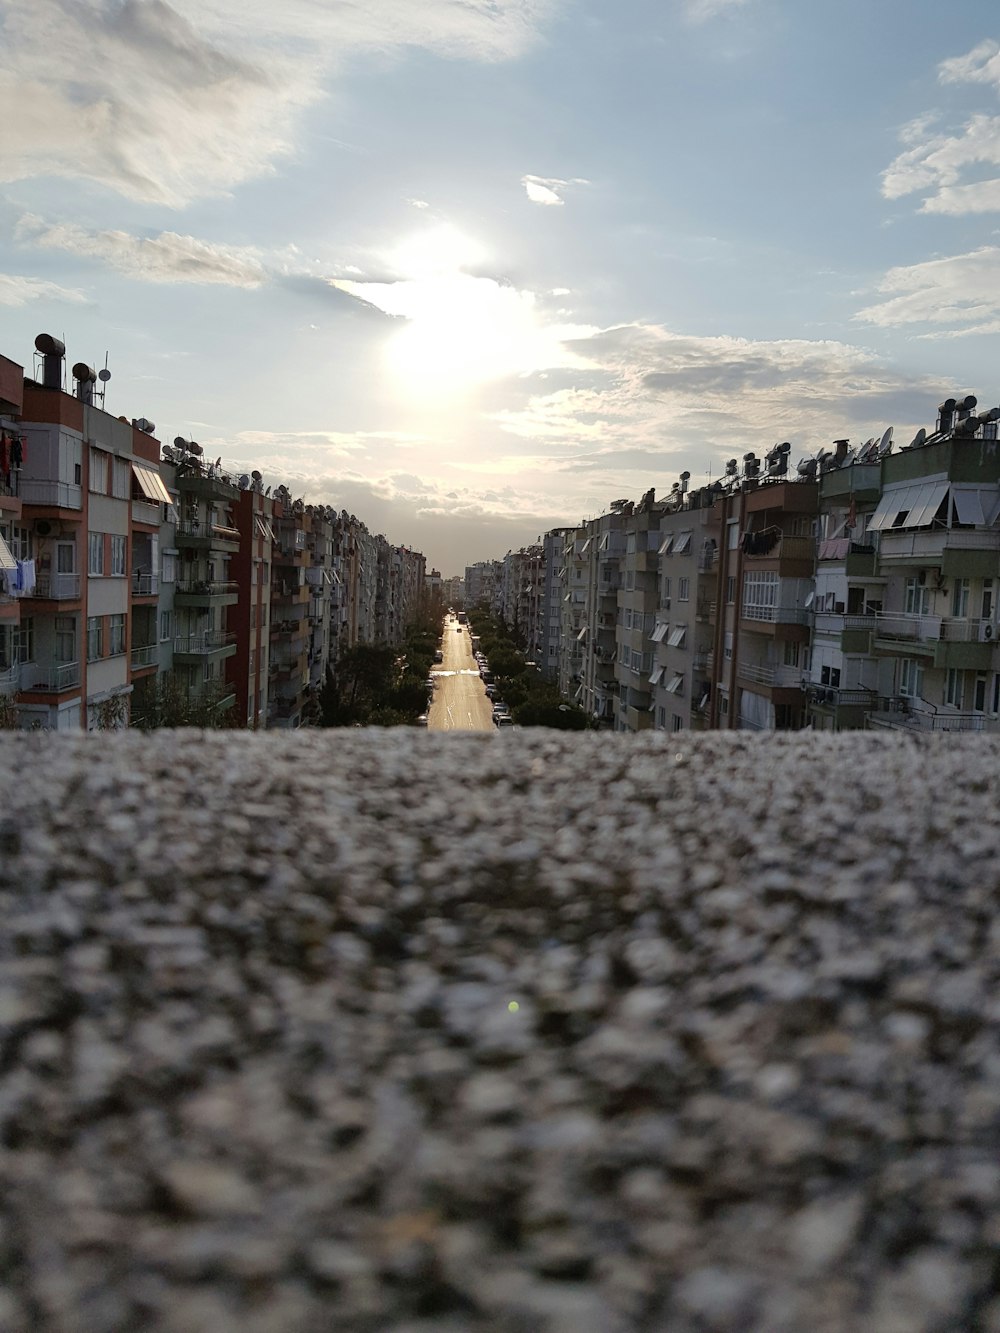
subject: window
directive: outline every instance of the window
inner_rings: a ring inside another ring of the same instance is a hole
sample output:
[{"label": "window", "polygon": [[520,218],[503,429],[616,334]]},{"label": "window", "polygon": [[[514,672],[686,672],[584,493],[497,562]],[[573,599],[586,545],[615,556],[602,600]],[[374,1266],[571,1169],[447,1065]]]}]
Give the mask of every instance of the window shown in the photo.
[{"label": "window", "polygon": [[103,617],[89,617],[87,621],[87,661],[99,660],[103,655]]},{"label": "window", "polygon": [[957,709],[961,709],[963,705],[964,689],[964,672],[953,668],[948,670],[947,675],[945,700],[948,705]]},{"label": "window", "polygon": [[15,560],[26,561],[32,559],[32,534],[30,529],[13,523],[7,531],[0,527],[0,534],[7,542],[11,554]]},{"label": "window", "polygon": [[692,531],[678,533],[673,549],[673,554],[683,554],[689,552],[692,536]]},{"label": "window", "polygon": [[103,494],[108,494],[108,467],[109,455],[103,451],[91,448],[90,455],[89,489],[92,493]]},{"label": "window", "polygon": [[160,642],[169,641],[173,635],[173,613],[169,610],[163,610],[160,614]]},{"label": "window", "polygon": [[672,715],[671,724],[671,732],[679,732],[683,727],[683,718],[678,715]]},{"label": "window", "polygon": [[56,549],[56,566],[58,574],[74,574],[76,569],[75,542],[58,542]]},{"label": "window", "polygon": [[905,613],[912,615],[928,615],[930,610],[930,589],[916,577],[906,579],[905,590]]},{"label": "window", "polygon": [[733,635],[730,631],[725,633],[724,648],[724,658],[727,660],[731,660],[733,656]]},{"label": "window", "polygon": [[77,661],[76,628],[76,618],[71,616],[56,616],[54,624],[56,648],[56,660],[61,663],[71,663]]},{"label": "window", "polygon": [[19,625],[14,627],[13,634],[13,655],[15,663],[26,663],[34,661],[34,617],[23,617]]},{"label": "window", "polygon": [[658,554],[663,555],[669,554],[673,544],[674,538],[673,534],[667,534],[664,538],[658,549]]},{"label": "window", "polygon": [[774,621],[778,599],[779,582],[777,573],[772,571],[752,571],[744,574],[743,607],[744,618],[766,621]]},{"label": "window", "polygon": [[171,583],[176,581],[177,573],[177,557],[175,553],[164,552],[161,557],[161,581],[165,583]]},{"label": "window", "polygon": [[732,520],[728,522],[727,533],[727,541],[728,549],[735,550],[739,545],[739,527],[738,520]]},{"label": "window", "polygon": [[899,691],[901,695],[911,698],[918,698],[922,697],[923,681],[923,664],[916,659],[902,659],[900,663],[900,680]]},{"label": "window", "polygon": [[128,460],[116,456],[112,458],[112,486],[111,493],[113,497],[120,499],[129,499],[131,492],[131,468]]},{"label": "window", "polygon": [[981,617],[984,619],[992,619],[993,611],[993,581],[990,579],[986,579],[983,584],[981,610]]},{"label": "window", "polygon": [[111,567],[110,572],[112,577],[124,577],[126,573],[126,537],[122,535],[112,535],[110,541]]},{"label": "window", "polygon": [[96,576],[104,575],[104,533],[92,532],[88,534],[88,574]]},{"label": "window", "polygon": [[660,706],[657,710],[657,727],[660,729],[665,729],[666,717],[664,707]]},{"label": "window", "polygon": [[973,710],[980,713],[985,712],[987,679],[985,675],[977,675],[974,683]]},{"label": "window", "polygon": [[635,573],[634,569],[629,569],[626,571],[625,582],[626,590],[631,591],[635,589]]},{"label": "window", "polygon": [[724,693],[721,693],[719,699],[719,712],[721,717],[727,717],[729,712],[729,702],[728,695]]},{"label": "window", "polygon": [[800,664],[800,645],[796,642],[785,640],[783,648],[783,664],[790,667],[797,668]]},{"label": "window", "polygon": [[124,614],[115,614],[110,617],[109,634],[109,656],[117,656],[124,654],[126,642],[126,618]]},{"label": "window", "polygon": [[956,578],[954,582],[952,602],[952,616],[958,618],[964,618],[968,617],[971,592],[971,580],[967,578]]},{"label": "window", "polygon": [[685,601],[689,600],[689,596],[690,582],[689,578],[683,577],[678,579],[678,597],[680,601]]},{"label": "window", "polygon": [[735,576],[727,576],[726,589],[726,594],[725,599],[727,604],[731,604],[735,601],[736,595],[736,580]]},{"label": "window", "polygon": [[662,604],[669,610],[671,594],[671,578],[668,576],[663,578],[662,583]]}]

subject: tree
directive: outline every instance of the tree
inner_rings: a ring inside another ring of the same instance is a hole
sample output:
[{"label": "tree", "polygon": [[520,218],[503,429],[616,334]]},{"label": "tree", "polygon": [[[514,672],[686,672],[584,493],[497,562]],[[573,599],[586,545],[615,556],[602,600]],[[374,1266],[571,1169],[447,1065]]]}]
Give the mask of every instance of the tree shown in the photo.
[{"label": "tree", "polygon": [[222,681],[208,681],[200,691],[190,691],[172,672],[156,677],[155,684],[134,700],[132,712],[132,725],[146,731],[163,728],[191,727],[209,729],[232,727],[234,723],[228,712],[220,707],[222,699],[226,697],[228,690]]}]

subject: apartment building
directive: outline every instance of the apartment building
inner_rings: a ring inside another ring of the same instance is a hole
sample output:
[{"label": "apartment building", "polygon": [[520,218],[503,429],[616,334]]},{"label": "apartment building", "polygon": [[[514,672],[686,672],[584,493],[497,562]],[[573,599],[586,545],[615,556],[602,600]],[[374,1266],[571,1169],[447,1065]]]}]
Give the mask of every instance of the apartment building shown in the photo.
[{"label": "apartment building", "polygon": [[13,551],[20,543],[22,507],[20,496],[20,475],[26,438],[22,441],[20,421],[23,403],[23,367],[0,355],[0,699],[7,701],[15,697],[19,688],[20,668],[24,647],[20,625],[20,586],[23,581],[18,575],[18,563]]},{"label": "apartment building", "polygon": [[273,521],[274,504],[270,496],[265,495],[260,472],[239,478],[239,492],[233,508],[234,521],[239,535],[238,550],[232,553],[229,564],[229,575],[236,582],[238,601],[229,611],[230,628],[235,637],[236,651],[226,659],[226,680],[235,697],[234,718],[249,729],[258,730],[266,726],[270,703],[270,624],[273,551],[276,539]]},{"label": "apartment building", "polygon": [[683,473],[682,482],[664,508],[659,527],[659,595],[651,641],[653,648],[653,671],[650,679],[654,728],[660,730],[702,729],[706,725],[714,668],[712,623],[717,609],[717,576],[721,535],[713,492],[709,487],[687,492],[688,475]]}]

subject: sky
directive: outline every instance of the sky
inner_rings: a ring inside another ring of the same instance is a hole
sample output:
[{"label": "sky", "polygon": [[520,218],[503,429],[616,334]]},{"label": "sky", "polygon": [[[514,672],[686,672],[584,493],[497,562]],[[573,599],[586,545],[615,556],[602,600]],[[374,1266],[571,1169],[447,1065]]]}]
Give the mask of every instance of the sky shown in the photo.
[{"label": "sky", "polygon": [[792,463],[839,437],[859,443],[892,425],[901,443],[932,422],[942,398],[977,393],[981,407],[1000,403],[1000,17],[994,0],[837,0],[133,0],[0,0],[0,352],[31,370],[35,334],[62,336],[68,359],[111,369],[105,405],[113,414],[152,419],[163,442],[181,434],[237,472],[255,469],[309,501],[343,507],[450,576],[654,488],[662,496],[685,470],[695,486],[723,472],[727,459],[790,441]]}]

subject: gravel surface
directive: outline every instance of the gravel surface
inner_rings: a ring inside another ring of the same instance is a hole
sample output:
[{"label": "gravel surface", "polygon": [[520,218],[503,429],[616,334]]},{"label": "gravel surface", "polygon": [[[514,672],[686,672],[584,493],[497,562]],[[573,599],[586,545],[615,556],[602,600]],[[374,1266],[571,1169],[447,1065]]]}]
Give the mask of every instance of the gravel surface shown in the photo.
[{"label": "gravel surface", "polygon": [[3,735],[0,832],[0,1329],[193,1332],[614,1333],[618,1330],[913,1333],[1000,1333],[1000,917],[1000,740],[973,736],[780,736],[438,735],[404,730],[295,734]]}]

